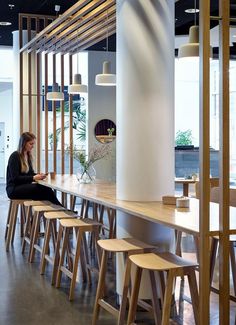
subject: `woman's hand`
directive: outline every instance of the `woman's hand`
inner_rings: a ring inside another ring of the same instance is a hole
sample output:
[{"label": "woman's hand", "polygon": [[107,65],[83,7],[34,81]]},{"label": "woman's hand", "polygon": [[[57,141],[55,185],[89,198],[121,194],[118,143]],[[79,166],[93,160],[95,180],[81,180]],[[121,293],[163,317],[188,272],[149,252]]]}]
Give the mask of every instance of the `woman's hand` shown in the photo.
[{"label": "woman's hand", "polygon": [[34,181],[43,180],[47,177],[47,174],[43,173],[41,173],[34,175],[33,178]]}]

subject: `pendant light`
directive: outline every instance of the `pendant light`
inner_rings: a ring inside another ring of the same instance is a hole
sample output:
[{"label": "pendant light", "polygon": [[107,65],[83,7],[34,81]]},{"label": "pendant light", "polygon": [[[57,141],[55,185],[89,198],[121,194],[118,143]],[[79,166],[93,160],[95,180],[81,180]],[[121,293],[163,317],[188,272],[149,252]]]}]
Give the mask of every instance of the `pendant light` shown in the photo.
[{"label": "pendant light", "polygon": [[[190,27],[189,32],[189,42],[186,44],[182,45],[179,47],[178,56],[179,58],[194,57],[199,57],[199,26],[197,26],[196,21],[196,0],[194,2],[194,25]],[[212,47],[210,45],[210,57],[214,56],[213,55]]]},{"label": "pendant light", "polygon": [[[116,75],[111,73],[111,62],[107,60],[103,62],[103,70],[102,74],[97,74],[95,78],[95,84],[101,86],[116,86]],[[106,51],[108,54],[108,10],[107,12],[107,28],[106,47]]]},{"label": "pendant light", "polygon": [[[58,83],[54,80],[53,79],[52,90],[51,92],[47,92],[46,97],[47,100],[50,101],[64,101],[64,92],[60,91]],[[55,58],[55,62],[53,64],[53,73],[55,73],[56,67],[56,55]],[[54,66],[55,63],[55,68]]]},{"label": "pendant light", "polygon": [[[71,94],[87,93],[87,85],[82,84],[82,80],[81,75],[82,74],[76,73],[73,78],[73,82],[72,84],[68,86],[68,93]],[[79,53],[77,53],[77,72],[79,69]]]},{"label": "pendant light", "polygon": [[51,92],[47,92],[46,99],[50,101],[64,101],[64,93],[60,91],[58,83],[54,82],[52,86],[52,90]]}]

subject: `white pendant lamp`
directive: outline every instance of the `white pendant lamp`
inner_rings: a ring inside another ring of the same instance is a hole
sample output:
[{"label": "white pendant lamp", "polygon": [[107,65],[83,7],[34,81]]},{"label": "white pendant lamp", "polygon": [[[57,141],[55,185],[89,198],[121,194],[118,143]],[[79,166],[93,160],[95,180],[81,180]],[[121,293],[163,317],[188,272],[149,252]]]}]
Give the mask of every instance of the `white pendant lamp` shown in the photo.
[{"label": "white pendant lamp", "polygon": [[[71,94],[87,93],[87,85],[82,84],[82,80],[81,75],[82,74],[76,73],[73,78],[73,82],[72,84],[68,86],[68,93]],[[79,65],[78,58],[79,54],[77,54],[77,70]]]},{"label": "white pendant lamp", "polygon": [[101,74],[96,75],[95,79],[95,83],[96,85],[105,86],[115,86],[116,84],[116,76],[115,74],[111,74],[111,62],[109,61],[104,61],[103,64],[103,73]]},{"label": "white pendant lamp", "polygon": [[[101,86],[116,86],[116,75],[111,73],[111,62],[107,60],[103,62],[103,70],[102,74],[97,74],[95,78],[95,84]],[[106,48],[106,52],[108,52],[108,10],[107,12],[107,29]]]},{"label": "white pendant lamp", "polygon": [[53,83],[52,87],[52,91],[47,93],[46,98],[47,100],[52,101],[64,101],[64,93],[59,90],[59,86],[57,82]]},{"label": "white pendant lamp", "polygon": [[[193,11],[195,16],[194,17],[194,25],[190,27],[189,32],[189,42],[186,44],[180,46],[178,52],[178,58],[197,57],[199,57],[199,26],[196,25],[196,14],[198,10],[196,8],[196,0],[195,1],[195,7]],[[214,56],[213,55],[213,51],[211,45],[210,47],[210,57]]]}]

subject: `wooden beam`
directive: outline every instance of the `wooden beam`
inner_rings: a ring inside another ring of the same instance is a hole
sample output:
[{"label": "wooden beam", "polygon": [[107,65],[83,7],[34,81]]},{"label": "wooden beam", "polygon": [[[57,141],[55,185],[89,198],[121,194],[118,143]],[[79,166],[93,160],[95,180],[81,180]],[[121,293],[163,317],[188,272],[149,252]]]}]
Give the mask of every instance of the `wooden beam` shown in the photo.
[{"label": "wooden beam", "polygon": [[200,320],[199,324],[209,325],[209,310],[210,288],[210,276],[209,253],[209,212],[210,190],[210,182],[209,178],[210,172],[210,136],[209,132],[210,128],[210,101],[209,97],[210,77],[209,71],[210,43],[210,0],[200,0],[200,78],[200,146],[199,150],[200,176],[200,213],[199,217],[200,227],[200,262],[199,287],[200,309]]},{"label": "wooden beam", "polygon": [[220,145],[219,163],[220,169],[220,199],[219,228],[220,232],[219,241],[219,296],[219,318],[220,324],[230,324],[229,293],[229,233],[229,163],[230,165],[229,148],[230,120],[229,101],[229,61],[230,55],[229,50],[230,46],[229,41],[229,28],[230,22],[229,18],[230,12],[230,5],[229,1],[221,0],[219,2],[219,12],[221,19],[219,22],[219,60],[220,74],[219,95]]},{"label": "wooden beam", "polygon": [[[24,46],[22,47],[20,51],[24,51],[33,46],[33,44],[36,44],[42,37],[46,37],[48,33],[49,33],[62,24],[62,26],[66,26],[68,21],[70,20],[70,16],[77,12],[80,9],[92,0],[80,0],[74,5],[70,8],[62,15],[60,16],[49,25],[45,28],[33,39]],[[98,2],[102,0],[94,0]]]}]

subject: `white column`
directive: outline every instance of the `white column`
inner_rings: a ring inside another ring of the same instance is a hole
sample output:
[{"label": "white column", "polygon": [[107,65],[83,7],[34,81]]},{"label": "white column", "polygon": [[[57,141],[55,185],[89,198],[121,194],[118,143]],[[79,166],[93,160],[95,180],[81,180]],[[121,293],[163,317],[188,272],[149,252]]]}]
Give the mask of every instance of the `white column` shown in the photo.
[{"label": "white column", "polygon": [[[19,31],[13,31],[13,60],[14,64],[13,87],[13,131],[13,150],[17,149],[20,133],[20,117],[19,88],[19,49],[20,51],[19,44]],[[28,76],[27,63],[27,52],[25,52],[23,56],[24,63],[23,65],[24,69],[23,73],[24,83],[24,87],[23,91],[26,95],[28,92],[28,87],[27,80]],[[32,54],[32,66],[31,64],[32,72],[32,93],[36,93],[36,83],[35,68],[34,70],[35,64],[35,55]],[[28,110],[24,109],[24,131],[28,131],[27,127],[28,123]],[[23,38],[23,46],[28,42],[28,33],[25,29],[22,34]],[[28,96],[23,97],[24,107],[28,105]],[[33,108],[36,108],[36,96],[32,101]],[[36,124],[36,113],[34,109],[31,113],[35,116],[34,120]],[[32,30],[32,37],[34,37],[35,32]],[[37,128],[33,125],[33,131]]]},{"label": "white column", "polygon": [[[143,201],[160,201],[163,195],[174,194],[174,52],[174,0],[117,0],[117,115],[117,197],[122,200]],[[126,214],[118,212],[117,221],[117,233],[118,237],[132,236],[156,245],[162,250],[169,250],[173,245],[173,230],[165,227],[132,217]]]}]

